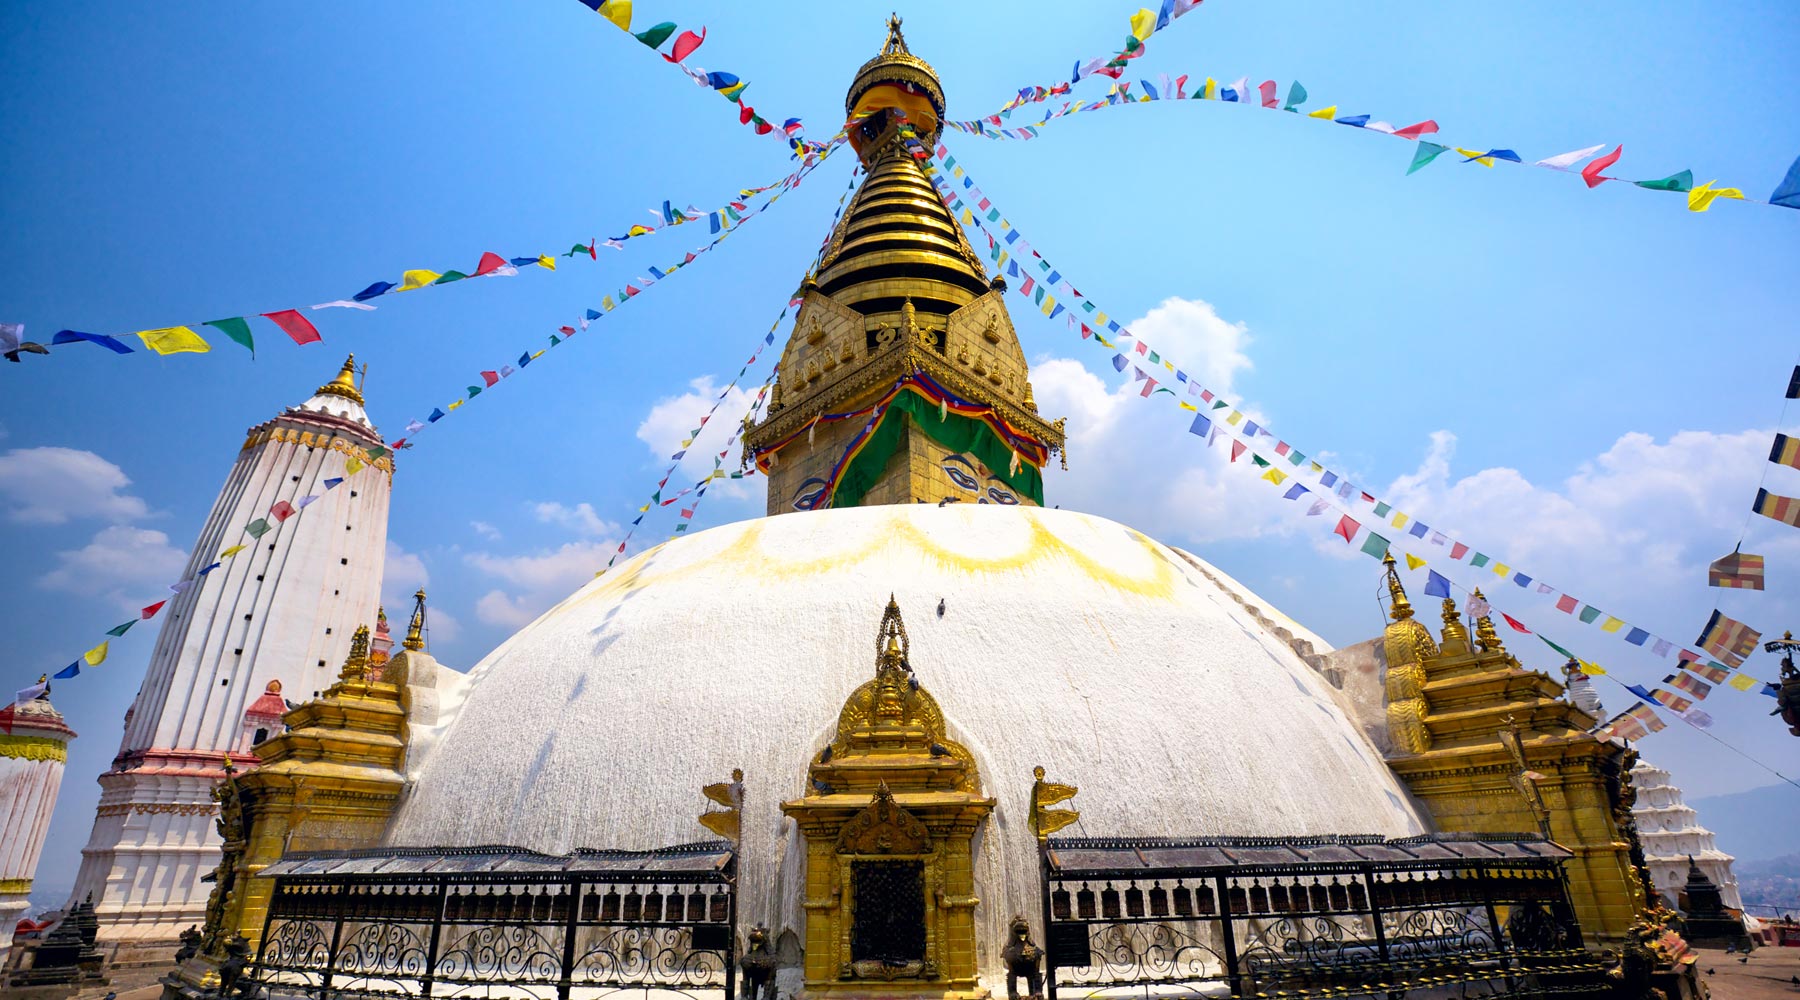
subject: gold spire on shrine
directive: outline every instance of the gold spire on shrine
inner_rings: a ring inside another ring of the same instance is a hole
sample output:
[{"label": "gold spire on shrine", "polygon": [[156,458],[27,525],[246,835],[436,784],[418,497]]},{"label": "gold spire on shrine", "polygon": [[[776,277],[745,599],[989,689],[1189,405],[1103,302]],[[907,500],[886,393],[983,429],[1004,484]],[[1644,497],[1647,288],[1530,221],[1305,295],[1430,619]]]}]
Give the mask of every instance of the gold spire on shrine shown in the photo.
[{"label": "gold spire on shrine", "polygon": [[1390,550],[1382,559],[1385,570],[1386,585],[1390,596],[1390,616],[1396,623],[1413,618],[1413,611],[1397,571],[1396,562]]},{"label": "gold spire on shrine", "polygon": [[330,395],[348,399],[359,405],[364,405],[364,397],[356,381],[357,370],[354,359],[354,354],[350,354],[346,359],[336,377],[316,390],[316,395]]},{"label": "gold spire on shrine", "polygon": [[407,634],[402,644],[404,649],[418,651],[424,648],[423,632],[425,625],[425,604],[426,594],[422,587],[414,594],[415,604],[409,623]]},{"label": "gold spire on shrine", "polygon": [[[1491,653],[1506,653],[1505,646],[1495,631],[1490,615],[1483,614],[1477,618],[1476,625],[1475,638],[1477,643],[1483,651]],[[1472,598],[1486,603],[1481,591],[1478,586],[1472,593]]]},{"label": "gold spire on shrine", "polygon": [[1462,624],[1460,614],[1453,598],[1446,596],[1442,604],[1442,619],[1443,625],[1441,651],[1446,655],[1454,655],[1469,652],[1469,637],[1466,629]]}]

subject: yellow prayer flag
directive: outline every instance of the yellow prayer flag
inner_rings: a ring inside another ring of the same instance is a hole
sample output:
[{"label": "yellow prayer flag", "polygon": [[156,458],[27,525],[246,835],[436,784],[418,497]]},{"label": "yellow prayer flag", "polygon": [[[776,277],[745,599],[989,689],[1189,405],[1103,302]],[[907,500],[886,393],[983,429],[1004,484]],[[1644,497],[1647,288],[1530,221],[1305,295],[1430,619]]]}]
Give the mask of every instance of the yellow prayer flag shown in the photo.
[{"label": "yellow prayer flag", "polygon": [[1130,29],[1132,34],[1138,41],[1143,42],[1154,33],[1157,19],[1157,13],[1147,8],[1142,8],[1130,18]]},{"label": "yellow prayer flag", "polygon": [[1319,473],[1325,471],[1323,466],[1315,461],[1309,463],[1312,472]]},{"label": "yellow prayer flag", "polygon": [[1240,423],[1244,415],[1239,411],[1233,410],[1227,419],[1227,423],[1234,426]]},{"label": "yellow prayer flag", "polygon": [[952,173],[954,177],[959,178],[963,177],[965,172],[959,165],[952,168]]},{"label": "yellow prayer flag", "polygon": [[1614,633],[1619,632],[1625,623],[1623,620],[1609,616],[1601,626],[1602,632]]},{"label": "yellow prayer flag", "polygon": [[243,550],[248,546],[239,544],[222,551],[219,555],[220,559],[230,558]]},{"label": "yellow prayer flag", "polygon": [[597,9],[598,13],[624,31],[629,32],[632,18],[632,0],[604,0]]},{"label": "yellow prayer flag", "polygon": [[1733,688],[1740,691],[1750,691],[1759,683],[1757,679],[1741,672],[1732,675],[1727,682]]},{"label": "yellow prayer flag", "polygon": [[1197,407],[1184,401],[1179,401],[1179,407],[1190,412],[1198,412]]},{"label": "yellow prayer flag", "polygon": [[1216,81],[1208,76],[1201,94],[1201,99],[1212,100],[1216,99],[1217,89]]},{"label": "yellow prayer flag", "polygon": [[1592,676],[1604,675],[1608,672],[1600,665],[1584,660],[1579,661],[1581,670],[1584,674]]},{"label": "yellow prayer flag", "polygon": [[1097,326],[1105,327],[1108,321],[1108,315],[1103,312],[1096,312],[1095,317],[1095,322]]},{"label": "yellow prayer flag", "polygon": [[1410,553],[1406,553],[1405,556],[1409,569],[1414,570],[1427,565],[1427,561]]},{"label": "yellow prayer flag", "polygon": [[1508,565],[1500,563],[1495,563],[1492,568],[1493,572],[1498,576],[1503,578],[1509,576],[1511,571]]},{"label": "yellow prayer flag", "polygon": [[109,640],[104,642],[83,654],[84,661],[90,666],[96,666],[102,663],[106,658],[108,650]]},{"label": "yellow prayer flag", "polygon": [[1050,316],[1053,312],[1056,301],[1054,297],[1047,294],[1041,308],[1041,312],[1046,316]]},{"label": "yellow prayer flag", "polygon": [[462,400],[457,400],[447,405],[446,410],[449,411],[453,411],[460,407],[466,401]]},{"label": "yellow prayer flag", "polygon": [[1175,367],[1170,361],[1164,360],[1163,364],[1166,370],[1171,371],[1176,371]]},{"label": "yellow prayer flag", "polygon": [[971,226],[975,224],[971,210],[965,207],[961,215],[960,220],[965,226]]},{"label": "yellow prayer flag", "polygon": [[346,475],[353,475],[362,469],[366,464],[362,461],[354,457],[348,457],[345,463],[345,471]]},{"label": "yellow prayer flag", "polygon": [[185,325],[173,327],[142,331],[135,334],[143,343],[146,348],[160,355],[166,355],[176,353],[205,353],[210,351],[210,345],[194,331]]},{"label": "yellow prayer flag", "polygon": [[545,350],[541,349],[540,350],[532,354],[531,357],[534,360],[542,356],[545,352]]},{"label": "yellow prayer flag", "polygon": [[1457,152],[1489,168],[1493,167],[1495,161],[1493,157],[1485,156],[1483,151],[1472,150],[1456,147]]},{"label": "yellow prayer flag", "polygon": [[1288,476],[1278,468],[1270,467],[1261,478],[1279,486]]},{"label": "yellow prayer flag", "polygon": [[1691,190],[1688,194],[1688,207],[1690,211],[1699,212],[1708,211],[1713,201],[1719,198],[1742,200],[1744,196],[1740,189],[1732,188],[1712,188],[1713,181],[1708,181]]},{"label": "yellow prayer flag", "polygon": [[403,282],[397,292],[413,290],[430,285],[440,277],[439,273],[424,269],[406,270],[403,274]]},{"label": "yellow prayer flag", "polygon": [[1335,118],[1337,110],[1337,106],[1333,105],[1318,110],[1314,112],[1308,113],[1308,117],[1319,119],[1330,120]]},{"label": "yellow prayer flag", "polygon": [[603,310],[609,312],[615,308],[615,304],[611,296],[610,295],[603,297]]},{"label": "yellow prayer flag", "polygon": [[537,265],[552,271],[556,270],[556,265],[554,259],[546,255],[540,255],[537,260]]},{"label": "yellow prayer flag", "polygon": [[1409,516],[1401,512],[1396,512],[1391,525],[1396,528],[1404,527],[1406,523],[1410,520]]}]

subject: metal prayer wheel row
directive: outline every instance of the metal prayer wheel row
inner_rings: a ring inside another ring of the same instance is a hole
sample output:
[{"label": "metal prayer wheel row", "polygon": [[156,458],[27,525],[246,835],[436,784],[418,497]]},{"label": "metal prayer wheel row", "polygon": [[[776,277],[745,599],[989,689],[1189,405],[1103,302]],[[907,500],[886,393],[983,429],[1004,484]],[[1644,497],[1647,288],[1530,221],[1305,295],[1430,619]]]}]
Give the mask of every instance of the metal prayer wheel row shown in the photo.
[{"label": "metal prayer wheel row", "polygon": [[[1375,909],[1387,909],[1479,903],[1491,893],[1491,880],[1500,875],[1509,881],[1507,896],[1520,900],[1560,898],[1560,885],[1553,873],[1528,870],[1477,874],[1472,872],[1429,876],[1415,872],[1411,878],[1396,874],[1373,875],[1366,883],[1360,876],[1294,878],[1286,882],[1274,877],[1228,882],[1225,889],[1225,913],[1231,915],[1347,912],[1368,912],[1372,891]],[[1216,916],[1221,912],[1214,886],[1202,883],[1191,888],[1178,879],[1172,889],[1155,882],[1147,891],[1131,882],[1123,890],[1109,882],[1097,893],[1086,883],[1073,893],[1064,887],[1051,893],[1052,916],[1057,920],[1078,920]]]},{"label": "metal prayer wheel row", "polygon": [[[374,885],[283,885],[277,909],[283,916],[298,918],[342,918],[348,920],[435,921],[462,923],[566,923],[576,890],[564,883],[502,886],[419,883]],[[578,922],[588,924],[633,923],[723,923],[730,919],[730,898],[723,886],[714,886],[710,892],[696,886],[588,885],[580,895]]]}]

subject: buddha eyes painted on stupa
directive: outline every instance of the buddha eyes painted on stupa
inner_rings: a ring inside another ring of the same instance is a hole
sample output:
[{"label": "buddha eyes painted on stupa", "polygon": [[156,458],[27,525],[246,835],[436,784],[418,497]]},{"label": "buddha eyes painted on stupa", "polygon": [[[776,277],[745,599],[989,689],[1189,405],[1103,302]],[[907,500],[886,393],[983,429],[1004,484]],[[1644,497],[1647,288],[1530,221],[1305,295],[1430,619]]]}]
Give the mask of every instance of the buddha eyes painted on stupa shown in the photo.
[{"label": "buddha eyes painted on stupa", "polygon": [[829,484],[825,479],[814,477],[803,481],[795,492],[792,502],[793,509],[803,511],[814,510],[819,506],[826,496]]},{"label": "buddha eyes painted on stupa", "polygon": [[941,464],[942,469],[955,485],[969,492],[979,492],[979,483],[974,465],[960,454],[953,454],[946,457]]}]

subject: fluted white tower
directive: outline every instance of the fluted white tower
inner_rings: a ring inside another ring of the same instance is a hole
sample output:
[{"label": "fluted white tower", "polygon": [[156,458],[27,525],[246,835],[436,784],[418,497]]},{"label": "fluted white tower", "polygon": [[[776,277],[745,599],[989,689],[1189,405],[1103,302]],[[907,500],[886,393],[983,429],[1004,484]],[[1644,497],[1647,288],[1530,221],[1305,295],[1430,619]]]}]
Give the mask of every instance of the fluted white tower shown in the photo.
[{"label": "fluted white tower", "polygon": [[1717,847],[1714,834],[1702,825],[1695,810],[1685,805],[1681,789],[1672,782],[1670,773],[1641,760],[1631,770],[1632,782],[1638,793],[1633,812],[1654,884],[1673,906],[1688,877],[1689,856],[1717,886],[1727,907],[1742,909],[1742,901],[1732,867],[1734,858]]},{"label": "fluted white tower", "polygon": [[[239,769],[256,763],[249,751],[258,731],[269,734],[265,695],[274,690],[301,701],[328,687],[358,625],[375,620],[383,571],[392,473],[391,455],[369,456],[383,442],[366,414],[352,359],[308,400],[251,429],[196,541],[183,577],[193,583],[170,598],[141,688],[126,715],[124,737],[112,768],[99,778],[103,793],[75,887],[77,901],[93,893],[103,940],[124,944],[172,942],[184,927],[202,922],[210,886],[200,882],[218,863],[220,843],[211,793],[229,757]],[[240,543],[250,547],[206,573],[222,551]],[[255,538],[245,529],[260,518],[276,528]],[[299,512],[276,523],[285,503]],[[117,962],[132,957],[115,949]]]},{"label": "fluted white tower", "polygon": [[28,898],[64,772],[68,742],[77,736],[51,704],[47,690],[32,700],[0,708],[0,968],[5,968],[15,923],[29,906]]}]

